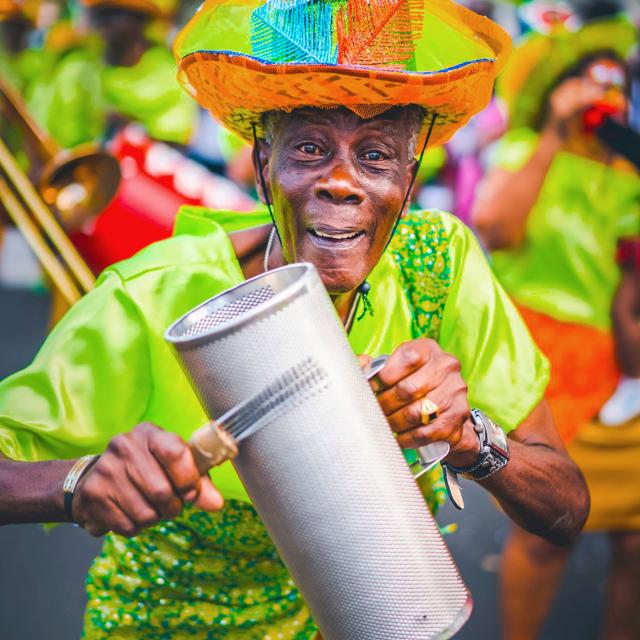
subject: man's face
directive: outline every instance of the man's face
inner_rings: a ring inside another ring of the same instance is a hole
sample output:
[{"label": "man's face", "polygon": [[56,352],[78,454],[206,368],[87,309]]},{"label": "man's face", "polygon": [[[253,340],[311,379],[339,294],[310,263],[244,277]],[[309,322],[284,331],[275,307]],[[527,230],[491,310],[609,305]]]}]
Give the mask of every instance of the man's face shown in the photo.
[{"label": "man's face", "polygon": [[401,208],[416,161],[408,158],[408,144],[412,132],[407,130],[403,111],[396,109],[371,120],[364,120],[345,109],[300,109],[283,118],[270,146],[263,143],[264,176],[282,243],[285,262],[311,262],[316,266],[329,293],[338,294],[353,290],[364,280],[381,257]]}]

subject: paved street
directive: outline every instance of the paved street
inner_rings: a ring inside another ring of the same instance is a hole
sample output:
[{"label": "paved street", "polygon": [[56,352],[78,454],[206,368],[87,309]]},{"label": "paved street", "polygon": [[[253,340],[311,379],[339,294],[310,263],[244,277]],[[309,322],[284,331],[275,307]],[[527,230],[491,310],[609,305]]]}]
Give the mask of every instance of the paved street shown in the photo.
[{"label": "paved street", "polygon": [[[0,640],[73,640],[79,638],[84,605],[83,576],[100,544],[80,530],[65,525],[48,532],[35,525],[0,527]],[[453,521],[459,523],[459,531],[448,538],[451,549],[473,594],[475,605],[471,619],[457,637],[461,640],[491,640],[500,637],[496,589],[501,547],[508,533],[506,518],[497,512],[487,495],[473,484],[464,485],[467,508],[460,513],[446,507],[439,519],[444,524]],[[602,599],[608,556],[606,541],[602,536],[592,535],[582,539],[568,569],[550,619],[542,635],[543,640],[596,640],[602,616]],[[41,343],[46,329],[48,302],[47,296],[16,290],[0,289],[0,379],[27,364]]]}]

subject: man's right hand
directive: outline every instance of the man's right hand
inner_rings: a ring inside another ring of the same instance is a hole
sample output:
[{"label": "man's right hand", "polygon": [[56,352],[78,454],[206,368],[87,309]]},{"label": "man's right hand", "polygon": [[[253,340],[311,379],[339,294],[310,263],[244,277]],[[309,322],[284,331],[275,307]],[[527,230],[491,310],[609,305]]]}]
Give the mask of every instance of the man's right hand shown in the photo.
[{"label": "man's right hand", "polygon": [[149,423],[144,423],[135,427],[131,432],[118,435],[112,439],[104,453],[79,482],[74,495],[72,512],[76,522],[94,536],[100,536],[110,531],[128,537],[136,536],[141,530],[157,524],[160,520],[175,518],[180,514],[185,502],[191,502],[201,509],[212,512],[221,509],[224,500],[207,475],[200,475],[189,445],[176,434],[165,431]]}]

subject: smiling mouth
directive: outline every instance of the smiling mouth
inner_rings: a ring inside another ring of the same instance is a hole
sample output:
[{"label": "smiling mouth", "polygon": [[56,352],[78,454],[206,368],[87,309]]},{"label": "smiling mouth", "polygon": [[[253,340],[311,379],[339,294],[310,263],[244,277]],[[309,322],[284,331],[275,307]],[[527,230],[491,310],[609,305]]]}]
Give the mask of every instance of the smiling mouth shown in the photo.
[{"label": "smiling mouth", "polygon": [[358,239],[365,234],[364,230],[343,230],[323,228],[312,227],[307,230],[311,237],[323,244],[340,244],[349,243]]}]

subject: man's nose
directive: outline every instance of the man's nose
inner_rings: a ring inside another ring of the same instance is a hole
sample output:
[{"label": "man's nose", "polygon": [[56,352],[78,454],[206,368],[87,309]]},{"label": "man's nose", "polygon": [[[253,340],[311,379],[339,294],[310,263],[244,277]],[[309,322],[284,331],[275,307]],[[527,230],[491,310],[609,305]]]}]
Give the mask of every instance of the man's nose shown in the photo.
[{"label": "man's nose", "polygon": [[354,174],[354,169],[344,166],[345,162],[336,162],[322,178],[316,183],[316,194],[320,200],[334,204],[360,204],[364,199],[365,195]]}]

